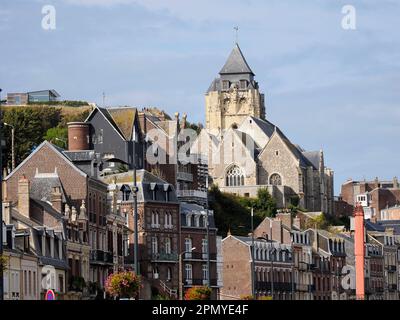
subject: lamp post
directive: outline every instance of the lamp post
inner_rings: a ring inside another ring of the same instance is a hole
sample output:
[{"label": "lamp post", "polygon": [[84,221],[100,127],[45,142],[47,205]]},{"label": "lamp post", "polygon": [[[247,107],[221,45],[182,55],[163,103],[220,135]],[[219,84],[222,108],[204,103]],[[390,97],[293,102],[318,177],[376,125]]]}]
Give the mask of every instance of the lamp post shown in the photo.
[{"label": "lamp post", "polygon": [[[3,143],[2,134],[2,119],[1,98],[1,93],[2,89],[0,87],[0,225],[1,223],[0,230],[0,257],[2,257],[3,253],[3,224],[2,197],[2,189],[3,173],[2,154]],[[4,284],[3,272],[1,268],[0,269],[0,300],[4,300],[4,288],[3,284]]]},{"label": "lamp post", "polygon": [[187,253],[190,253],[197,248],[193,247],[188,251],[184,251],[179,254],[179,300],[183,300],[183,280],[182,263],[183,265],[182,260],[183,255]]},{"label": "lamp post", "polygon": [[136,169],[137,171],[136,160],[136,147],[137,137],[136,128],[134,128],[133,139],[133,185],[132,192],[133,190],[134,210],[134,263],[135,271],[136,275],[140,275],[140,271],[138,261],[138,218],[137,197],[138,188],[137,185],[137,174]]},{"label": "lamp post", "polygon": [[12,172],[15,168],[15,127],[13,125],[6,123],[4,123],[4,126],[7,126],[11,128],[11,140],[12,158]]},{"label": "lamp post", "polygon": [[60,142],[64,143],[65,146],[67,146],[67,141],[63,139],[56,137],[55,138],[56,141],[60,141]]},{"label": "lamp post", "polygon": [[207,281],[209,289],[211,287],[211,283],[210,278],[211,278],[210,261],[210,251],[209,224],[209,210],[208,191],[208,175],[206,178],[206,202],[206,221],[207,241],[207,261],[208,283]]},{"label": "lamp post", "polygon": [[255,263],[254,258],[255,260],[254,251],[254,224],[253,220],[254,214],[254,210],[255,209],[251,208],[251,221],[252,239],[252,294],[254,298],[255,296]]}]

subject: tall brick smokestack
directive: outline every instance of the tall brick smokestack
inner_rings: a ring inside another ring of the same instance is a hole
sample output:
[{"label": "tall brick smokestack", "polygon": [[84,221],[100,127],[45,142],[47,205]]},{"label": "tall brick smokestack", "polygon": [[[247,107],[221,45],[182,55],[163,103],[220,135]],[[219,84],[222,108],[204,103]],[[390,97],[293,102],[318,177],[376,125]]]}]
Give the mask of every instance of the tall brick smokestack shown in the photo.
[{"label": "tall brick smokestack", "polygon": [[365,283],[364,272],[365,250],[365,246],[364,241],[365,237],[364,232],[364,214],[363,207],[358,202],[354,210],[354,219],[355,231],[354,238],[355,244],[354,248],[355,252],[355,257],[356,279],[356,296],[357,300],[365,300]]},{"label": "tall brick smokestack", "polygon": [[68,150],[70,151],[74,151],[89,150],[89,146],[90,146],[89,142],[90,138],[89,133],[90,135],[90,125],[89,123],[81,122],[71,122],[67,124],[68,126]]}]

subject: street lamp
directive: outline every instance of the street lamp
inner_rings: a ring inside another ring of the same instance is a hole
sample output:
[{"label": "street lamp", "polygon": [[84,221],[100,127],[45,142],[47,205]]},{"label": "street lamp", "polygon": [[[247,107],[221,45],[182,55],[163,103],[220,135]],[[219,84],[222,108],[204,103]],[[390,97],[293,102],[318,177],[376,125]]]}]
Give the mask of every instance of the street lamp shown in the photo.
[{"label": "street lamp", "polygon": [[252,256],[252,263],[251,267],[252,277],[252,293],[254,299],[255,297],[255,263],[254,258],[255,260],[254,251],[254,224],[253,220],[254,216],[254,210],[255,209],[251,208],[251,220],[252,246],[251,254]]},{"label": "street lamp", "polygon": [[179,300],[183,300],[183,283],[182,266],[182,259],[183,255],[187,253],[191,253],[192,251],[196,249],[196,247],[192,247],[189,251],[184,251],[179,254]]},{"label": "street lamp", "polygon": [[62,138],[55,137],[55,140],[58,141],[62,142],[66,145],[64,146],[67,146],[67,141],[64,139],[60,139]]},{"label": "street lamp", "polygon": [[11,128],[11,140],[12,158],[12,172],[15,168],[15,135],[15,127],[12,125],[4,122],[4,126],[7,126]]},{"label": "street lamp", "polygon": [[138,191],[137,182],[137,176],[136,153],[136,149],[137,135],[136,128],[134,128],[133,135],[133,142],[132,151],[133,155],[132,159],[133,165],[133,186],[132,188],[134,204],[134,213],[133,211],[134,219],[134,263],[135,271],[136,275],[140,275],[140,269],[138,261],[138,216],[137,195]]},{"label": "street lamp", "polygon": [[208,287],[211,288],[211,282],[210,277],[211,279],[210,260],[210,248],[209,225],[209,210],[208,191],[208,175],[206,178],[206,193],[207,191],[206,200],[206,221],[207,241],[207,261],[208,283]]}]

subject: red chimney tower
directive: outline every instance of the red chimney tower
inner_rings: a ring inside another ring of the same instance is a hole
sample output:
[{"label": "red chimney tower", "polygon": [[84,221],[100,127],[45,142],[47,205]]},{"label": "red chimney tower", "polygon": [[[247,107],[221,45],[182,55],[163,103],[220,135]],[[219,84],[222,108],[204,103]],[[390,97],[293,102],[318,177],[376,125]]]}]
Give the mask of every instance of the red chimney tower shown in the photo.
[{"label": "red chimney tower", "polygon": [[355,257],[356,279],[356,300],[365,300],[365,283],[364,272],[365,250],[365,245],[364,241],[365,237],[364,230],[364,214],[363,207],[358,202],[354,210],[354,216],[355,232],[354,237],[355,247]]}]

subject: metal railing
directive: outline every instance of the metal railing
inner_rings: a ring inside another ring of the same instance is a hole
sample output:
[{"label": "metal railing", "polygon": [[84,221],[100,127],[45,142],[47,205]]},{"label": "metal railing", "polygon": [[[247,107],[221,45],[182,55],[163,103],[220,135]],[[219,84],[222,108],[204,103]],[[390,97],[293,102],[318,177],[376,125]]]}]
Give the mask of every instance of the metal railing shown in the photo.
[{"label": "metal railing", "polygon": [[178,171],[177,174],[177,179],[179,180],[183,180],[191,182],[193,182],[193,174],[185,172],[182,172]]},{"label": "metal railing", "polygon": [[206,191],[194,190],[177,190],[176,193],[177,193],[177,197],[192,197],[206,199],[207,197],[207,193]]},{"label": "metal railing", "polygon": [[100,250],[91,250],[90,253],[90,261],[94,262],[113,263],[113,255],[111,252],[107,252]]},{"label": "metal railing", "polygon": [[[204,253],[192,252],[190,253],[185,253],[183,256],[183,260],[207,260],[207,253]],[[210,256],[210,260],[216,260],[217,258],[217,254],[213,253],[210,253],[209,256]]]},{"label": "metal railing", "polygon": [[396,272],[396,265],[388,265],[387,268],[388,271],[391,272]]},{"label": "metal railing", "polygon": [[172,289],[168,287],[164,281],[160,280],[160,285],[164,292],[168,294],[170,296],[168,297],[177,298],[178,294],[177,290],[176,289]]},{"label": "metal railing", "polygon": [[151,257],[151,260],[154,261],[162,261],[173,262],[177,262],[178,260],[178,254],[176,253],[153,253]]},{"label": "metal railing", "polygon": [[[184,281],[184,285],[187,286],[200,286],[207,285],[208,281],[207,279],[185,279]],[[217,286],[217,279],[210,279],[210,286]]]}]

